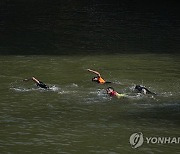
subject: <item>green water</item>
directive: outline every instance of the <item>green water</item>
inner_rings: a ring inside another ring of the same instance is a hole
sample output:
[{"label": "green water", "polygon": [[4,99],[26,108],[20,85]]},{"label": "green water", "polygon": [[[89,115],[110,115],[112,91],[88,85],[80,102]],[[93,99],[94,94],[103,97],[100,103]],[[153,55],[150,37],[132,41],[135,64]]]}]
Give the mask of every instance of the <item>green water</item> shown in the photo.
[{"label": "green water", "polygon": [[[130,135],[135,132],[141,132],[146,136],[178,137],[180,128],[180,98],[179,94],[180,82],[180,55],[174,55],[138,54],[136,55],[118,54],[116,55],[78,56],[1,56],[0,59],[0,121],[0,153],[73,153],[108,153],[112,154],[121,153],[177,153],[180,151],[179,144],[149,144],[145,143],[137,149],[132,149],[129,140]],[[87,68],[98,70],[105,79],[114,83],[107,85],[100,85],[91,82],[92,74],[86,71]],[[157,97],[137,95],[133,90],[134,84],[143,84],[152,91],[157,93]],[[113,86],[118,92],[125,93],[130,97],[123,99],[109,98],[104,89],[108,86]],[[22,82],[22,79],[34,76],[51,86],[51,90],[47,90],[39,89],[33,82]]]}]

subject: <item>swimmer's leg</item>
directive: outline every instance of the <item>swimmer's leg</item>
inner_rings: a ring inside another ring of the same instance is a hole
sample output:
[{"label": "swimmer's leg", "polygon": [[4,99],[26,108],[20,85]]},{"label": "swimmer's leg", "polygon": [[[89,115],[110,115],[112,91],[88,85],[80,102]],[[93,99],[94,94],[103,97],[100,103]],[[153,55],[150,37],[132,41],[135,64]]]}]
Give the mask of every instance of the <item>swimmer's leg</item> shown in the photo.
[{"label": "swimmer's leg", "polygon": [[109,84],[113,82],[107,81],[106,80],[105,84]]}]

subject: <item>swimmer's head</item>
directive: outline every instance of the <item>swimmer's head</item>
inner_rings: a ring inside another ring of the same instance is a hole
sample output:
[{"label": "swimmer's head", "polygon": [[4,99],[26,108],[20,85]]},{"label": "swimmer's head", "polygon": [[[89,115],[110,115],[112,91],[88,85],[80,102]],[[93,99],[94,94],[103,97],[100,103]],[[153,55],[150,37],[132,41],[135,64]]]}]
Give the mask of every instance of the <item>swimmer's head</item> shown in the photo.
[{"label": "swimmer's head", "polygon": [[147,94],[147,92],[146,88],[140,85],[136,85],[135,87],[135,91],[136,89],[139,93],[140,92],[144,94]]},{"label": "swimmer's head", "polygon": [[108,95],[109,94],[111,93],[115,90],[113,89],[115,88],[109,87],[106,89]]},{"label": "swimmer's head", "polygon": [[98,82],[98,77],[94,77],[93,76],[92,81]]},{"label": "swimmer's head", "polygon": [[141,86],[140,85],[136,85],[135,88],[137,90],[141,89]]},{"label": "swimmer's head", "polygon": [[146,95],[147,94],[147,90],[143,88],[142,91],[142,93]]}]

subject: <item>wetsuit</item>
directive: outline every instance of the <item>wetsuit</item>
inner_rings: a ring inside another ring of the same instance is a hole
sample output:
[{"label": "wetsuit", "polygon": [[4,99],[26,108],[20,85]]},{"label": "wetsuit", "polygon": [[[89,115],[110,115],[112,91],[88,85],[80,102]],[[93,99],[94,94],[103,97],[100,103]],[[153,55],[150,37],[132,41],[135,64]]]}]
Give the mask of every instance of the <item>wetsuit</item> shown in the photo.
[{"label": "wetsuit", "polygon": [[37,82],[37,86],[42,88],[47,89],[49,88],[47,85],[40,81],[39,82],[38,84]]},{"label": "wetsuit", "polygon": [[142,93],[147,94],[145,93],[150,94],[154,94],[154,95],[156,94],[150,91],[146,88],[140,85],[136,85],[135,89]]},{"label": "wetsuit", "polygon": [[98,77],[98,83],[103,84],[107,82],[101,77]]},{"label": "wetsuit", "polygon": [[126,94],[120,94],[115,91],[114,91],[109,94],[111,97],[115,96],[119,98],[122,97],[126,96],[124,95]]},{"label": "wetsuit", "polygon": [[98,80],[96,81],[100,84],[110,83],[112,82],[106,81],[101,77],[97,77]]}]

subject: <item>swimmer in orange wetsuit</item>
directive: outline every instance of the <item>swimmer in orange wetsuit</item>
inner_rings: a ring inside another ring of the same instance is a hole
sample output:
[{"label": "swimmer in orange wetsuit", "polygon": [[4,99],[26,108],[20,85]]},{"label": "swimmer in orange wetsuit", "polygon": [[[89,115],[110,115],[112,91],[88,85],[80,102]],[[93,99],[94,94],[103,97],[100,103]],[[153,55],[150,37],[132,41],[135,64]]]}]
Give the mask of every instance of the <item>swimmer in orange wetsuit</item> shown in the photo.
[{"label": "swimmer in orange wetsuit", "polygon": [[101,76],[99,72],[89,69],[87,69],[88,71],[93,73],[97,75],[97,76],[92,78],[92,81],[96,82],[100,84],[110,83],[112,82],[105,81]]}]

